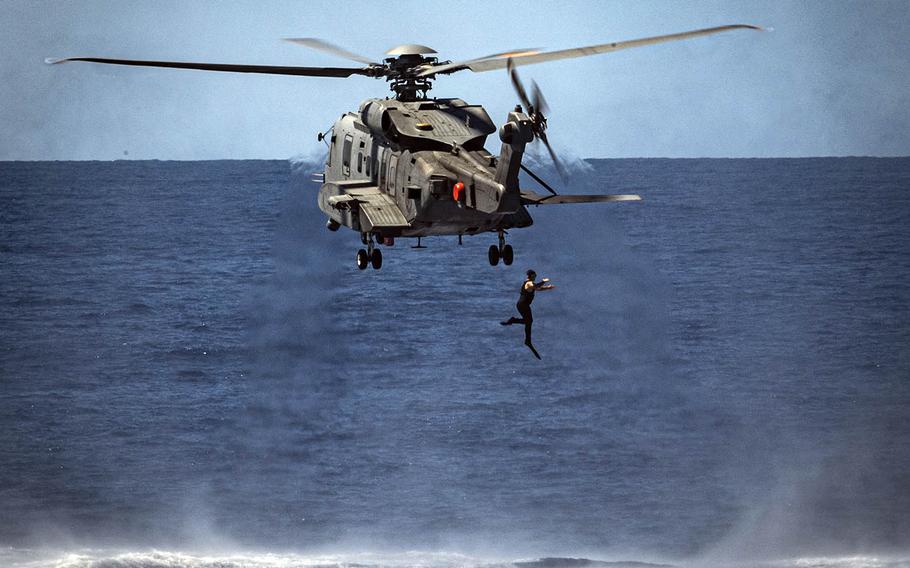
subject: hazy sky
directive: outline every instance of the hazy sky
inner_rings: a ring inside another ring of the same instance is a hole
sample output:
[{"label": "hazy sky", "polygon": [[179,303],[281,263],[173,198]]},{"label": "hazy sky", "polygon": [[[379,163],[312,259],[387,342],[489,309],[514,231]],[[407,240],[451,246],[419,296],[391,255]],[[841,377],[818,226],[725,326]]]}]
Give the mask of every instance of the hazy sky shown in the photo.
[{"label": "hazy sky", "polygon": [[[774,28],[773,32],[734,31],[710,37],[521,68],[524,80],[537,79],[550,104],[550,138],[559,152],[580,157],[703,157],[858,155],[910,156],[910,2],[457,2],[133,2],[111,1],[51,2],[4,0],[0,5],[0,160],[269,158],[317,155],[324,150],[315,135],[365,98],[388,95],[385,81],[363,77],[344,79],[288,77],[79,64],[45,66],[44,57],[87,56],[285,65],[354,66],[358,64],[280,41],[284,37],[320,37],[378,60],[387,49],[404,42],[434,46],[441,59],[463,59],[514,48],[559,49],[734,23],[749,23]],[[433,94],[458,97],[484,105],[498,124],[517,101],[504,70],[474,74],[466,71],[438,79]]]}]

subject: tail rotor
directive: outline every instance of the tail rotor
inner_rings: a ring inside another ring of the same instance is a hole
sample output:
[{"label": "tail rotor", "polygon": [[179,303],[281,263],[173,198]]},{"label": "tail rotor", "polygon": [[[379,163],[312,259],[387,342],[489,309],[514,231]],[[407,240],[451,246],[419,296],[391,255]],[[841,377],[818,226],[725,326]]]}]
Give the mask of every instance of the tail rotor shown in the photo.
[{"label": "tail rotor", "polygon": [[549,108],[542,92],[536,82],[532,81],[532,89],[533,99],[529,98],[528,94],[516,71],[515,66],[510,58],[507,63],[508,72],[513,86],[522,104],[525,108],[531,120],[531,128],[536,138],[541,141],[546,148],[557,171],[564,182],[568,179],[565,168],[550,144],[546,135],[547,121],[545,114],[549,113]]}]

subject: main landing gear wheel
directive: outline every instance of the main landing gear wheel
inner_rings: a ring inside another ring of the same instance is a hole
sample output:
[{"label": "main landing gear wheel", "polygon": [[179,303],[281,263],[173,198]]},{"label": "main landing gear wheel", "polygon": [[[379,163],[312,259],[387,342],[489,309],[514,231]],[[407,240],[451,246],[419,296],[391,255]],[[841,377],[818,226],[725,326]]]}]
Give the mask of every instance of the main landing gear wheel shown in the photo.
[{"label": "main landing gear wheel", "polygon": [[496,266],[500,259],[500,253],[499,248],[495,245],[490,245],[488,252],[488,259],[491,266]]},{"label": "main landing gear wheel", "polygon": [[356,261],[357,267],[361,270],[366,269],[370,261],[367,252],[363,249],[359,249],[356,256]]},{"label": "main landing gear wheel", "polygon": [[501,258],[505,265],[512,265],[514,258],[513,246],[505,243],[505,230],[498,230],[498,245],[491,245],[488,250],[488,259],[491,266],[496,266]]},{"label": "main landing gear wheel", "polygon": [[514,255],[513,249],[511,245],[507,244],[502,248],[501,257],[504,264],[508,266],[513,263]]},{"label": "main landing gear wheel", "polygon": [[356,258],[357,266],[360,270],[364,270],[370,265],[377,270],[381,268],[382,264],[382,252],[374,245],[373,234],[361,233],[361,239],[363,243],[368,248],[358,250]]}]

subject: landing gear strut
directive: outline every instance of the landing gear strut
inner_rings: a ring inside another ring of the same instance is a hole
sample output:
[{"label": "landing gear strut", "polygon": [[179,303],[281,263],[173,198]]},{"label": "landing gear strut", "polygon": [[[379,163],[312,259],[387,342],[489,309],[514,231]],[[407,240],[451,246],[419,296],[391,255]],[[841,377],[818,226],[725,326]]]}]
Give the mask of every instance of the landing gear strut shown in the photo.
[{"label": "landing gear strut", "polygon": [[368,246],[366,250],[362,249],[358,250],[356,257],[356,265],[361,270],[365,270],[369,264],[376,270],[381,269],[382,263],[382,254],[380,249],[375,247],[372,234],[363,233],[362,236],[362,242]]},{"label": "landing gear strut", "polygon": [[505,243],[505,230],[498,230],[498,246],[494,245],[490,245],[488,252],[488,259],[491,266],[496,266],[499,262],[500,259],[507,266],[512,264],[514,259],[514,252],[512,246]]}]

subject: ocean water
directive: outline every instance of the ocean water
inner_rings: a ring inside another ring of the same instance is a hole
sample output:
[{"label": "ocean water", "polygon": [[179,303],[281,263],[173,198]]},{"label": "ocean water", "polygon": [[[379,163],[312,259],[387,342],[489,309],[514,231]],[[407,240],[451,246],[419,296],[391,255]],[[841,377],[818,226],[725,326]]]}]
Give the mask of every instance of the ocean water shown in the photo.
[{"label": "ocean water", "polygon": [[[776,566],[910,567],[910,159],[834,158],[727,160],[591,160],[576,167],[569,192],[640,193],[644,202],[531,208],[535,226],[508,235],[517,253],[513,267],[489,267],[485,254],[495,235],[424,239],[425,249],[412,249],[406,239],[384,249],[384,268],[359,272],[353,262],[360,238],[351,231],[326,232],[308,173],[318,166],[277,161],[0,162],[0,565],[72,567],[511,566]],[[522,344],[522,329],[497,325],[512,313],[524,271],[531,266],[558,286],[534,302],[538,362]]]}]

